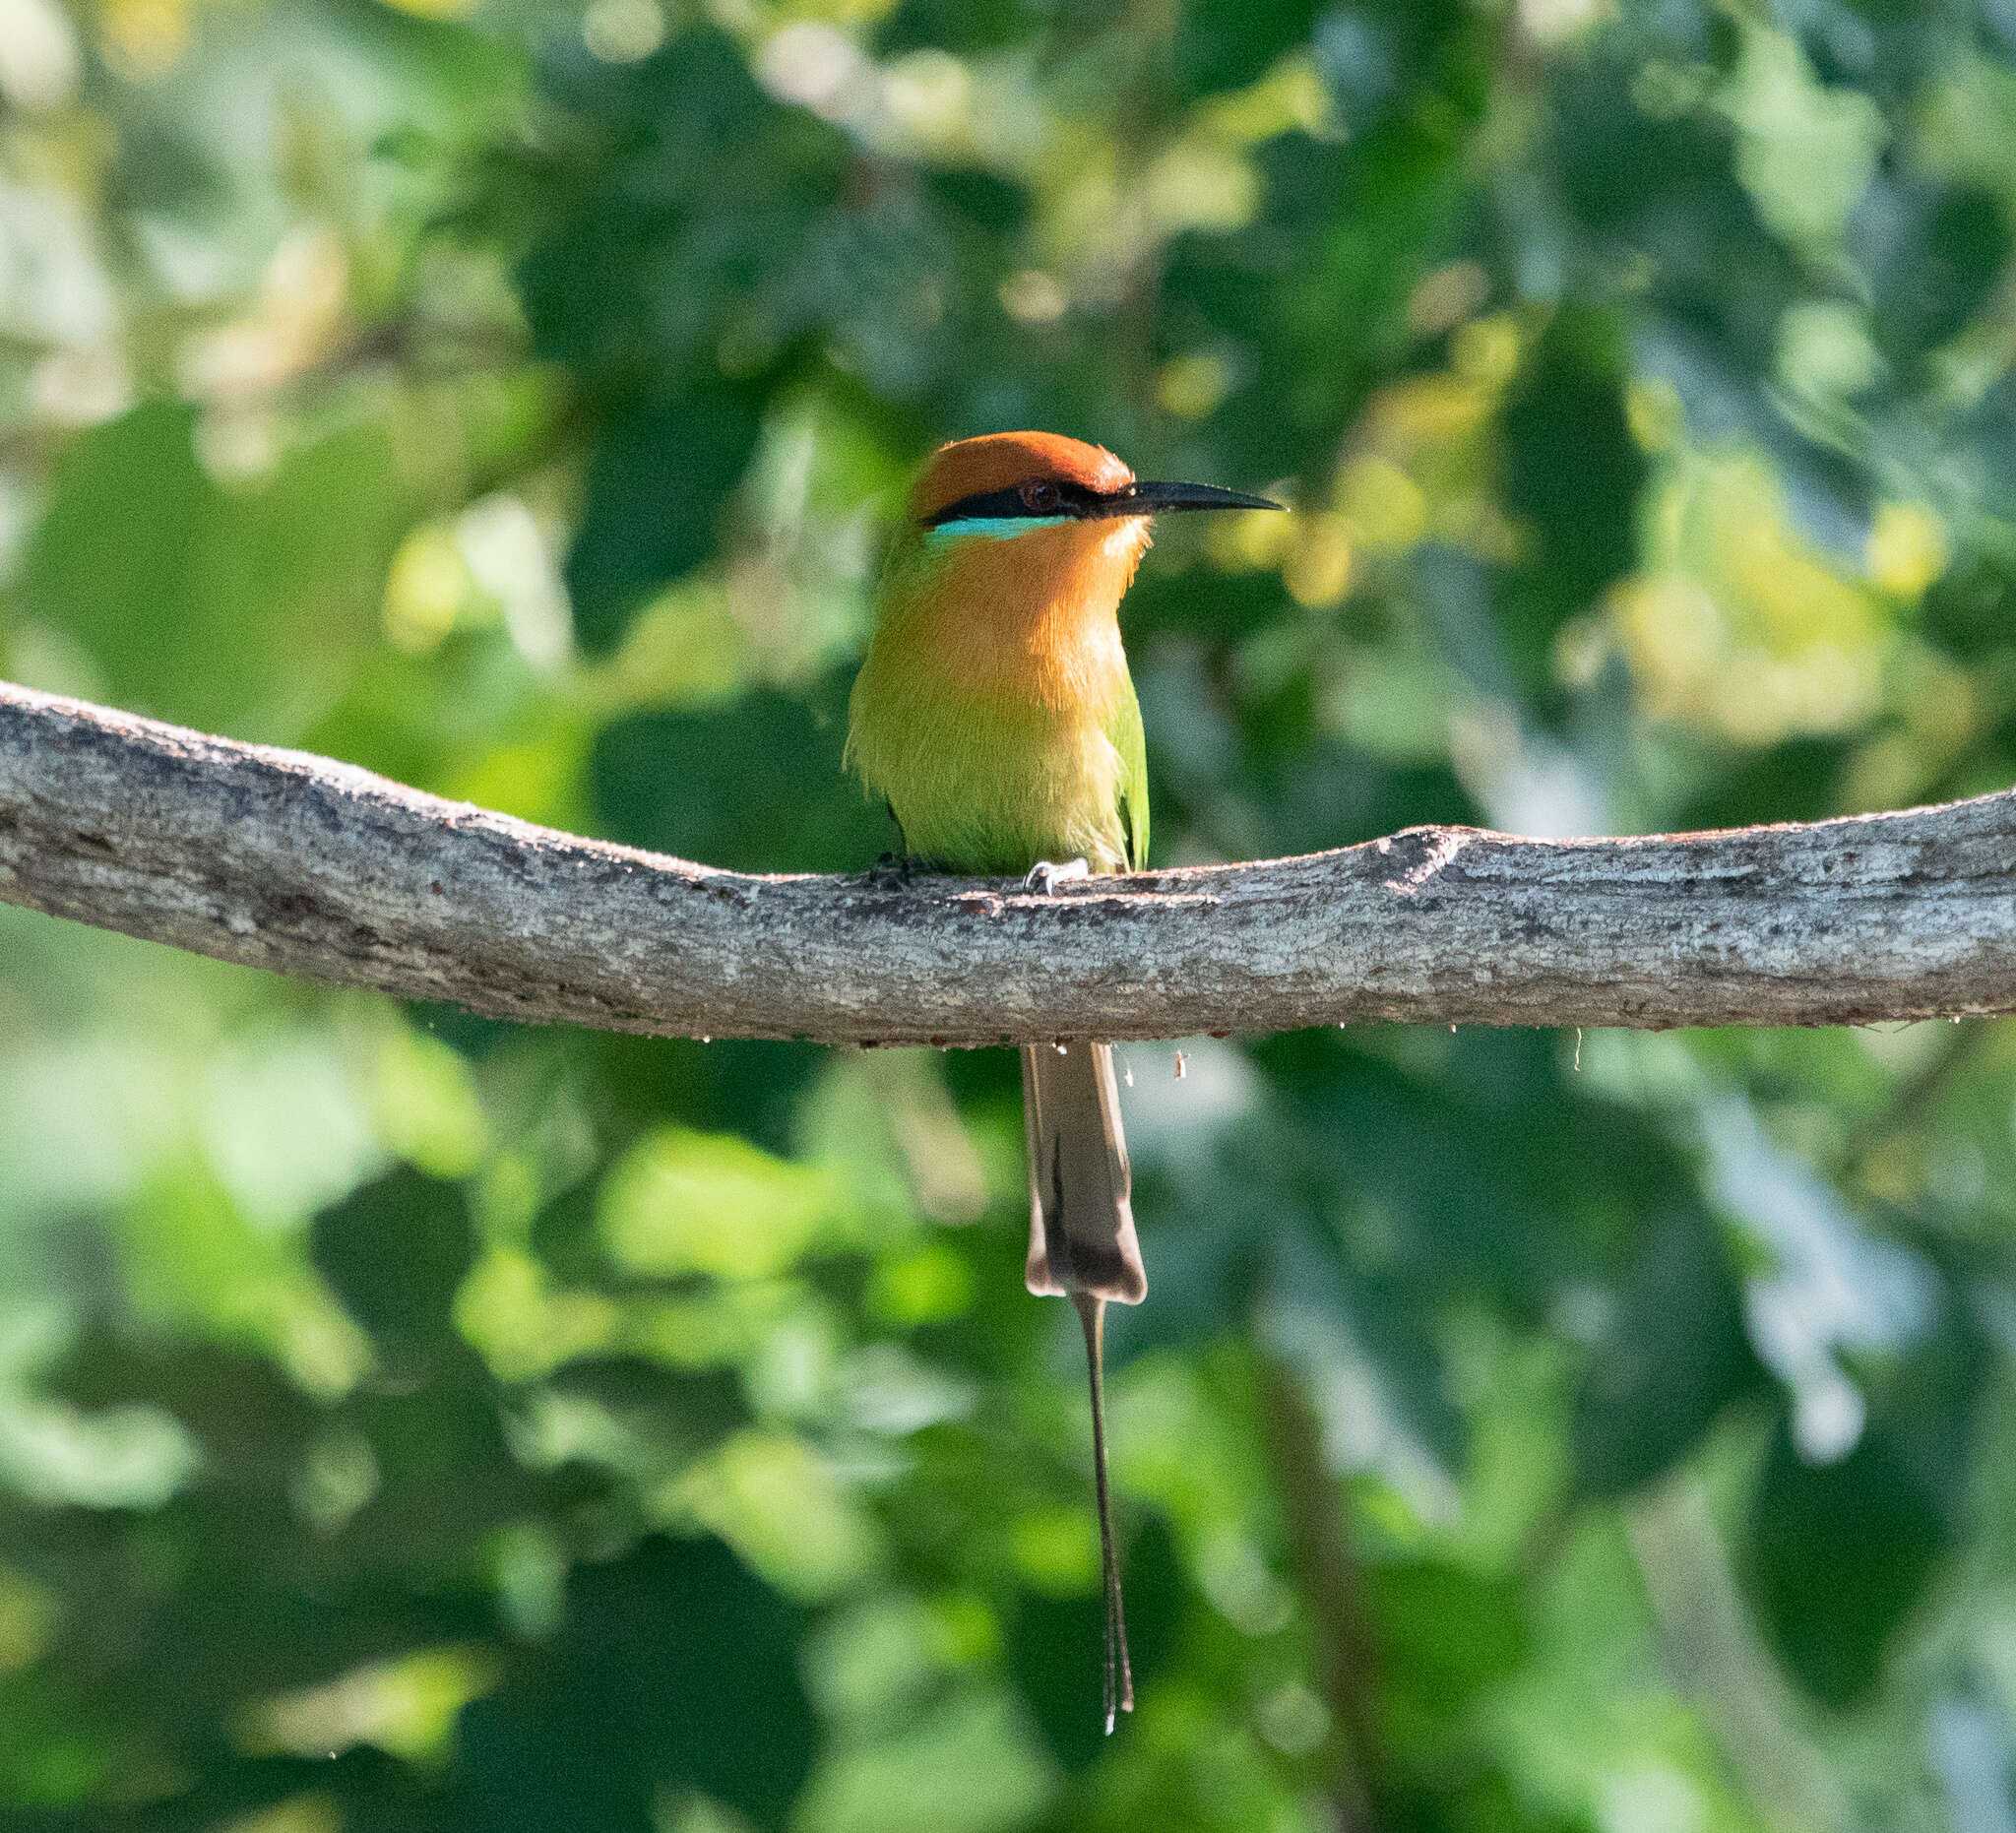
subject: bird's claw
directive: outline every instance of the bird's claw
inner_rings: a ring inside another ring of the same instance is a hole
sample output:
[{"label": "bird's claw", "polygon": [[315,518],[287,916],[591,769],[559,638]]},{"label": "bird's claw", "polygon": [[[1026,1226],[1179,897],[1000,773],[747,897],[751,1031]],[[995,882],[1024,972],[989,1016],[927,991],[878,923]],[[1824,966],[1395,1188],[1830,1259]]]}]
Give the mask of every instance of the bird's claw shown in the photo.
[{"label": "bird's claw", "polygon": [[911,854],[884,852],[867,871],[866,876],[871,883],[886,886],[908,887],[918,873],[918,863]]},{"label": "bird's claw", "polygon": [[1025,890],[1053,896],[1058,882],[1087,878],[1092,874],[1089,863],[1083,856],[1060,863],[1040,860],[1029,870],[1023,881]]}]

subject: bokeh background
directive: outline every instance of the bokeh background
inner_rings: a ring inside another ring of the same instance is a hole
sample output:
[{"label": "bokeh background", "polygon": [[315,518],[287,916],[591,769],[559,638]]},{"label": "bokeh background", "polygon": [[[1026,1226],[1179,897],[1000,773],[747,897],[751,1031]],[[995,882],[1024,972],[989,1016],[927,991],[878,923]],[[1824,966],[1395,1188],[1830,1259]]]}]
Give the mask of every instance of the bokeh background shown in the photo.
[{"label": "bokeh background", "polygon": [[[1022,1293],[1018,1090],[1013,1057],[532,1032],[280,980],[0,909],[0,1825],[29,1832],[996,1833],[1061,1827],[1333,1833],[2009,1833],[2016,1828],[2016,1029],[2005,1023],[1652,1035],[1350,1030],[1124,1051],[1151,1301],[1113,1319],[1113,1447],[1142,1709],[1099,1737],[1097,1554],[1076,1322]],[[247,738],[299,745],[521,815],[738,868],[859,869],[892,838],[837,769],[877,554],[906,473],[939,438],[1030,424],[1104,441],[1148,474],[1273,490],[1299,513],[1170,526],[1126,606],[1164,861],[1271,855],[1446,819],[1554,835],[1804,818],[1978,792],[2016,781],[2016,4],[2001,0],[0,0],[0,674]]]}]

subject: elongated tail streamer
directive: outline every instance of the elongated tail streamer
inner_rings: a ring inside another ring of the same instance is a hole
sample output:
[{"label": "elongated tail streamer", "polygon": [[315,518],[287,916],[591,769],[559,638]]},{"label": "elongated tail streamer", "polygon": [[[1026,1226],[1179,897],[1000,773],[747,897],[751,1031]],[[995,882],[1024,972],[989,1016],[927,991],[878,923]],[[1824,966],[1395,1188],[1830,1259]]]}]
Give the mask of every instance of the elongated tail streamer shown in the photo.
[{"label": "elongated tail streamer", "polygon": [[1100,1525],[1104,1622],[1103,1663],[1104,1729],[1108,1736],[1114,1731],[1117,1712],[1134,1710],[1134,1695],[1120,1577],[1112,1524],[1105,1442],[1102,1354],[1104,1298],[1078,1293],[1072,1296],[1083,1326],[1087,1353],[1093,1424],[1096,1493]]},{"label": "elongated tail streamer", "polygon": [[1089,1372],[1104,1614],[1104,1725],[1110,1735],[1119,1712],[1133,1710],[1134,1696],[1107,1468],[1103,1377],[1103,1315],[1107,1301],[1140,1302],[1147,1289],[1131,1212],[1131,1174],[1121,1128],[1110,1045],[1073,1043],[1060,1050],[1054,1045],[1026,1046],[1023,1052],[1026,1128],[1031,1171],[1031,1233],[1026,1278],[1031,1293],[1071,1296],[1083,1325]]}]

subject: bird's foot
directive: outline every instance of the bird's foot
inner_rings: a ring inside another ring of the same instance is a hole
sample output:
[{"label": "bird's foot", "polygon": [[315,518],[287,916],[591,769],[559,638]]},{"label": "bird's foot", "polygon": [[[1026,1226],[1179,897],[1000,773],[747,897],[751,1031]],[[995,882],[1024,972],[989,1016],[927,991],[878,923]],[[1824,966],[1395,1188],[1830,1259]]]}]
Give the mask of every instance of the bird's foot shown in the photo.
[{"label": "bird's foot", "polygon": [[1058,882],[1087,878],[1092,874],[1089,863],[1083,856],[1061,863],[1040,860],[1031,868],[1023,880],[1025,890],[1053,896]]},{"label": "bird's foot", "polygon": [[880,886],[908,887],[921,871],[921,862],[909,853],[884,852],[864,875],[873,883]]}]

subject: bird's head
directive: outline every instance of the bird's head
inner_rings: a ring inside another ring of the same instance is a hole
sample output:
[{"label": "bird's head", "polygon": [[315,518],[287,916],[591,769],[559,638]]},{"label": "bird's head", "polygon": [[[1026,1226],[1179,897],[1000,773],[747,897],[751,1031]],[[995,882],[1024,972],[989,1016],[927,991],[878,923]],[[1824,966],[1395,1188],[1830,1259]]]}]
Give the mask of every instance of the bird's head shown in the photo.
[{"label": "bird's head", "polygon": [[1139,480],[1120,459],[1104,449],[1058,435],[1027,431],[985,435],[950,443],[937,451],[916,481],[909,504],[914,522],[929,545],[972,539],[1011,539],[1040,531],[1082,525],[1088,537],[1114,533],[1114,523],[1133,522],[1145,532],[1147,519],[1168,512],[1214,509],[1282,509],[1268,499],[1209,485]]}]

